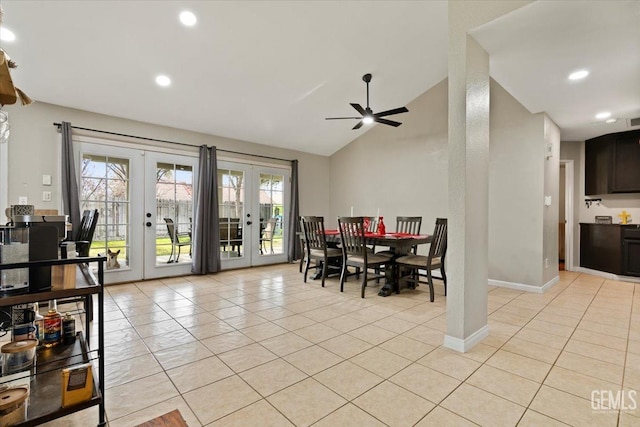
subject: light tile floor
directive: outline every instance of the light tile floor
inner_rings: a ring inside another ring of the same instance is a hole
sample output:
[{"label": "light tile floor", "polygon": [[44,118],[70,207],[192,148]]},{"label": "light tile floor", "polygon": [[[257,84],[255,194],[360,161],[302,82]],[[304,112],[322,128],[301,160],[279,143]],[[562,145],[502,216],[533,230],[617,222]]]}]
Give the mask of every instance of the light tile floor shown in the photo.
[{"label": "light tile floor", "polygon": [[[441,347],[446,326],[446,308],[441,286],[437,286],[437,300],[432,304],[424,286],[385,298],[378,297],[375,286],[361,300],[358,283],[348,281],[345,293],[340,293],[337,279],[329,279],[324,289],[317,280],[304,283],[296,265],[278,265],[203,276],[192,276],[107,287],[105,302],[107,415],[111,427],[132,426],[178,408],[190,426],[447,426],[556,426],[640,426],[640,395],[640,284],[612,281],[588,275],[561,271],[559,283],[543,295],[489,287],[490,336],[464,355]],[[94,408],[47,424],[59,426],[85,426],[94,424],[98,414]],[[592,409],[592,405],[615,406],[611,409]]]}]

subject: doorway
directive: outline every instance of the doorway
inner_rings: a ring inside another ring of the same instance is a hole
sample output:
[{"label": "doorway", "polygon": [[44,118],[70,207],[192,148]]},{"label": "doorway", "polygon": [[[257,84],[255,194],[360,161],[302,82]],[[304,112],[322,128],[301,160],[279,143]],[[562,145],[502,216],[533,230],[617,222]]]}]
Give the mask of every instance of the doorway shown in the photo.
[{"label": "doorway", "polygon": [[242,163],[230,161],[219,161],[217,166],[218,182],[218,203],[221,261],[222,269],[239,268],[285,262],[287,261],[287,237],[288,231],[284,219],[288,215],[290,195],[290,170],[273,166]]},{"label": "doorway", "polygon": [[559,270],[573,270],[573,257],[574,213],[574,164],[573,160],[561,160],[559,172],[559,212],[558,235],[558,248]]},{"label": "doorway", "polygon": [[116,254],[117,263],[111,263],[105,273],[105,283],[112,283],[189,274],[191,270],[191,223],[195,190],[194,178],[197,174],[197,157],[175,152],[162,153],[82,140],[80,154],[80,196],[81,210],[97,208],[99,216],[90,251],[91,256],[110,253]]}]

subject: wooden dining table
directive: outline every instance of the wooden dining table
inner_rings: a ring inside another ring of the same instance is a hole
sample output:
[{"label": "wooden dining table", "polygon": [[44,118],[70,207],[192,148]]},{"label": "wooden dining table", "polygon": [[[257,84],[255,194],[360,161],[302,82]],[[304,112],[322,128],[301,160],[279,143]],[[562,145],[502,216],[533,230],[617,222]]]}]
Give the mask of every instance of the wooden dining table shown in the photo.
[{"label": "wooden dining table", "polygon": [[[393,254],[391,261],[391,268],[385,269],[385,283],[378,293],[379,296],[389,296],[393,291],[398,289],[399,285],[396,281],[396,264],[392,261],[401,256],[409,254],[414,246],[431,243],[432,236],[423,234],[395,233],[392,232],[383,234],[367,232],[365,235],[365,243],[377,247],[389,247],[390,252]],[[340,234],[339,230],[325,230],[325,234],[327,242],[336,245],[340,243]]]}]

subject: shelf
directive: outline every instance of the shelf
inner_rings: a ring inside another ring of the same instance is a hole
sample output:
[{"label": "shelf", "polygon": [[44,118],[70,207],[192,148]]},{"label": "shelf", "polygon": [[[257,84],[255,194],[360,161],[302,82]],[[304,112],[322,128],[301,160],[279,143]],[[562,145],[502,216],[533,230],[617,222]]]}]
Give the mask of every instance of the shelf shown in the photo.
[{"label": "shelf", "polygon": [[95,365],[94,372],[93,397],[89,400],[67,408],[62,408],[61,387],[61,369],[72,366],[91,362],[92,359],[87,351],[86,343],[80,331],[76,335],[76,340],[73,344],[65,345],[61,344],[55,347],[38,349],[36,359],[35,367],[26,370],[7,377],[0,377],[0,385],[4,379],[19,384],[22,380],[30,382],[30,392],[28,401],[27,420],[19,426],[35,426],[51,420],[56,419],[101,403],[102,399],[96,380]]},{"label": "shelf", "polygon": [[45,261],[37,261],[8,264],[0,264],[0,270],[41,266],[62,265],[77,264],[76,281],[76,287],[71,289],[64,289],[33,293],[27,293],[4,296],[0,296],[0,306],[9,306],[37,301],[42,301],[95,294],[101,292],[101,286],[94,274],[88,266],[88,262],[97,262],[106,261],[106,257],[84,257],[82,258],[75,258]]},{"label": "shelf", "polygon": [[[77,297],[89,299],[91,295],[96,294],[98,298],[98,348],[89,352],[89,338],[86,339],[81,331],[76,334],[76,341],[69,345],[60,344],[54,347],[38,349],[35,366],[17,373],[0,377],[0,385],[11,383],[16,385],[28,382],[30,386],[30,392],[27,409],[27,420],[19,425],[24,426],[33,426],[66,416],[81,410],[98,405],[99,409],[98,426],[102,427],[106,425],[104,402],[104,355],[103,304],[104,264],[107,257],[80,257],[76,258],[61,259],[4,264],[0,264],[0,270],[22,268],[77,264],[76,275],[76,283],[74,288],[5,296],[0,297],[0,307],[50,300],[58,300]],[[90,362],[93,367],[93,397],[87,401],[62,409],[62,369],[68,367]],[[92,316],[86,315],[84,331],[91,330]],[[89,263],[98,263],[97,278],[89,267]]]}]

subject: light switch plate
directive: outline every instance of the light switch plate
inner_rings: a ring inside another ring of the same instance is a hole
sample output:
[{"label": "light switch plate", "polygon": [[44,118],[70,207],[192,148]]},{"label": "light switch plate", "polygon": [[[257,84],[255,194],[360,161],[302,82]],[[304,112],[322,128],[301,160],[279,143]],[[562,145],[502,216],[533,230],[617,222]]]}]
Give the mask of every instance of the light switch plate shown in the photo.
[{"label": "light switch plate", "polygon": [[18,199],[18,204],[20,205],[24,205],[28,204],[28,198],[25,196],[20,196]]},{"label": "light switch plate", "polygon": [[552,202],[552,200],[551,196],[545,196],[544,201],[545,206],[551,206]]},{"label": "light switch plate", "polygon": [[42,176],[42,184],[46,186],[51,186],[52,184],[52,176],[50,175],[45,175],[47,174],[43,175]]}]

